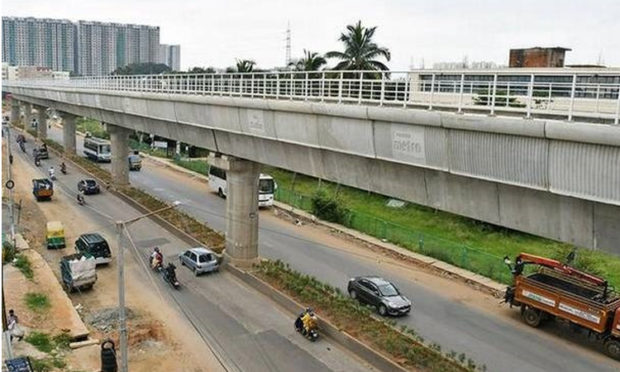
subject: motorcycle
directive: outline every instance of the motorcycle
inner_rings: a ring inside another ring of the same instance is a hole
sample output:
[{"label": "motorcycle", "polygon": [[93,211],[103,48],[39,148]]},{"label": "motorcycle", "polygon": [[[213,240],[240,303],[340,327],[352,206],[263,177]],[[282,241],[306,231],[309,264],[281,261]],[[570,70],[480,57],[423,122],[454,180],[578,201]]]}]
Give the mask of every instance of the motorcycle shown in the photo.
[{"label": "motorcycle", "polygon": [[84,196],[80,193],[78,193],[77,196],[77,201],[79,205],[83,205],[85,204],[85,200]]},{"label": "motorcycle", "polygon": [[35,156],[34,162],[37,167],[39,167],[41,163],[41,162],[38,156]]},{"label": "motorcycle", "polygon": [[312,342],[314,342],[318,339],[319,335],[317,327],[314,327],[308,330],[303,326],[303,322],[301,321],[302,313],[296,320],[294,324],[295,330]]},{"label": "motorcycle", "polygon": [[49,179],[53,181],[57,180],[56,179],[55,173],[54,169],[49,169],[48,171]]},{"label": "motorcycle", "polygon": [[65,163],[63,163],[65,162],[61,163],[60,168],[62,174],[65,175],[67,174],[67,171]]},{"label": "motorcycle", "polygon": [[176,266],[171,263],[169,263],[167,267],[163,270],[160,266],[160,270],[165,281],[169,283],[174,289],[178,289],[180,287],[180,283],[178,281],[176,277],[176,273],[175,272]]}]

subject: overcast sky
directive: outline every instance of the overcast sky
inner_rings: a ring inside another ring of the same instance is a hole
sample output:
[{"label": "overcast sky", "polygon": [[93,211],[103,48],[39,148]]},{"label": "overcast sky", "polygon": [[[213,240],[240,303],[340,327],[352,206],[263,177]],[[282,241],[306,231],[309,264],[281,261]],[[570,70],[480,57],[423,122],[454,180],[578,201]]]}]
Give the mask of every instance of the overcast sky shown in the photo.
[{"label": "overcast sky", "polygon": [[607,66],[620,66],[620,0],[372,0],[219,0],[3,0],[2,16],[28,16],[156,25],[160,26],[161,43],[181,44],[181,67],[202,66],[226,67],[234,64],[235,58],[254,59],[260,67],[267,68],[284,65],[286,28],[290,21],[293,58],[301,56],[303,48],[322,53],[341,48],[337,38],[347,25],[361,19],[364,25],[377,26],[376,42],[390,49],[393,58],[387,65],[395,71],[421,66],[422,60],[428,69],[435,62],[459,62],[466,56],[470,61],[490,61],[507,65],[509,49],[517,47],[546,46],[560,46],[574,49],[566,57],[566,64],[596,63],[600,57]]}]

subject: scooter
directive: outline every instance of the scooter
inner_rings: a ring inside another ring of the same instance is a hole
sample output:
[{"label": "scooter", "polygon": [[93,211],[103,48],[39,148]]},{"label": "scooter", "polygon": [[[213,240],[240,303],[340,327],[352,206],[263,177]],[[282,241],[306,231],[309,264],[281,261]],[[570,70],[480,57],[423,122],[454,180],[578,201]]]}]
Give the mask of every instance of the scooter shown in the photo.
[{"label": "scooter", "polygon": [[56,178],[55,173],[53,169],[51,169],[48,171],[49,177],[49,179],[53,181],[56,181]]},{"label": "scooter", "polygon": [[60,168],[62,174],[65,175],[67,174],[67,171],[65,163],[63,163],[65,162],[61,163]]},{"label": "scooter", "polygon": [[317,328],[313,328],[309,330],[306,330],[301,320],[301,317],[298,317],[295,322],[294,324],[295,330],[308,339],[313,342],[314,342],[318,339],[319,335],[318,330]]},{"label": "scooter", "polygon": [[78,204],[82,206],[85,205],[85,200],[84,196],[80,193],[78,193],[77,196],[77,200]]}]

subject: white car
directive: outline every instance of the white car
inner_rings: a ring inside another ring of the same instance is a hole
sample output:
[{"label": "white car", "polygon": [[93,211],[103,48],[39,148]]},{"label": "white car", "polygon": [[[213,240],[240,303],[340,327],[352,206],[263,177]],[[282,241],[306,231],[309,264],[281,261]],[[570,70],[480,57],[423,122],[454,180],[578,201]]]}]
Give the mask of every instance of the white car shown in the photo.
[{"label": "white car", "polygon": [[195,248],[192,248],[179,255],[180,264],[186,266],[197,276],[202,273],[217,271],[219,270],[219,264],[218,259],[214,252],[205,248],[199,247]]}]

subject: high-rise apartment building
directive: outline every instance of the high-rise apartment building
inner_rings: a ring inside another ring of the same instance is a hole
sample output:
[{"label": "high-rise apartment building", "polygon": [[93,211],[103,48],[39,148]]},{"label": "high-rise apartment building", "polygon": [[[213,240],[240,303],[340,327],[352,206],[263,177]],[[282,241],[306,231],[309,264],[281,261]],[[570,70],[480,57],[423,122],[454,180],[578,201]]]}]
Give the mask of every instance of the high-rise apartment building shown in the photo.
[{"label": "high-rise apartment building", "polygon": [[2,60],[12,66],[28,66],[45,67],[57,71],[69,71],[84,75],[107,75],[117,68],[133,63],[160,62],[159,39],[159,27],[153,26],[85,21],[73,22],[66,20],[8,17],[2,17]]},{"label": "high-rise apartment building", "polygon": [[76,71],[75,51],[77,35],[75,25],[69,20],[10,17],[2,17],[2,61],[13,65],[46,67],[58,71]]},{"label": "high-rise apartment building", "polygon": [[84,21],[78,21],[78,33],[79,45],[78,50],[79,70],[82,75],[103,75],[108,74],[118,68],[133,63],[159,62],[159,27],[151,26]]},{"label": "high-rise apartment building", "polygon": [[159,55],[160,57],[159,62],[165,64],[171,68],[171,70],[176,71],[180,71],[180,45],[176,45],[160,44],[159,47]]}]

